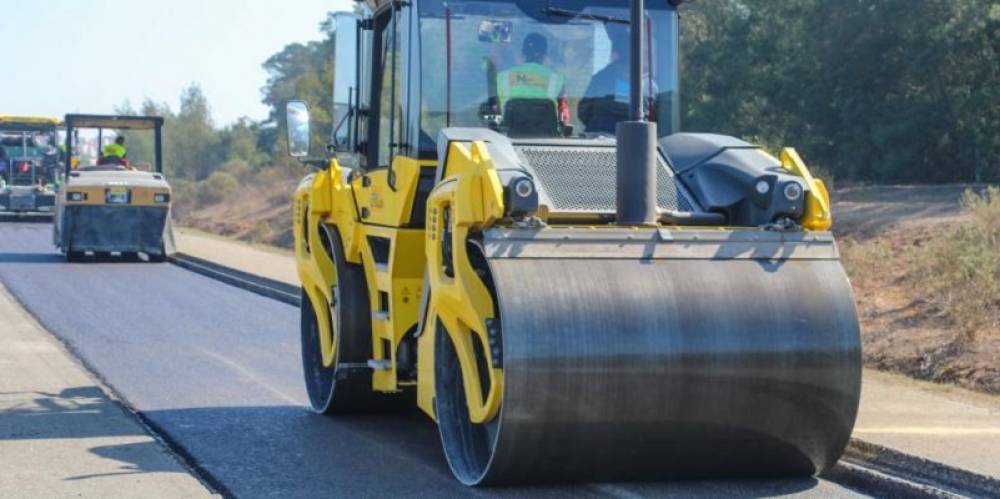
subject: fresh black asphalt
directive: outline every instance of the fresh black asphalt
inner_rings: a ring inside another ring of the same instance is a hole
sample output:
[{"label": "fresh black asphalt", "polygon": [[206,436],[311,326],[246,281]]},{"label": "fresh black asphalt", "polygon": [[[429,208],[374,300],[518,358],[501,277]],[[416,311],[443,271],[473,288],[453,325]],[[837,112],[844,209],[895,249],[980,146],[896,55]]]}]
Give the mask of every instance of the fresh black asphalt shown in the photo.
[{"label": "fresh black asphalt", "polygon": [[446,466],[433,422],[415,410],[402,414],[323,417],[308,412],[300,372],[297,308],[219,282],[172,265],[114,261],[67,263],[52,245],[50,224],[0,222],[0,282],[51,332],[56,335],[211,484],[236,497],[513,496],[621,497],[760,496],[803,494],[827,497],[854,495],[853,491],[822,479],[664,484],[597,484],[524,488],[470,489],[456,483]]}]

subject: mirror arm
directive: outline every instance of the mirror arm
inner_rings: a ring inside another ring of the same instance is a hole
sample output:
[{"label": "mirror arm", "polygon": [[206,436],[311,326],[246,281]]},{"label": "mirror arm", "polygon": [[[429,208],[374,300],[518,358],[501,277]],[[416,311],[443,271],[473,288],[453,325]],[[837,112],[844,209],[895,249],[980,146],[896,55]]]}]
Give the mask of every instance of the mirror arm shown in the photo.
[{"label": "mirror arm", "polygon": [[329,167],[330,163],[330,158],[309,157],[299,158],[300,162],[305,165],[313,168],[319,170],[323,170]]},{"label": "mirror arm", "polygon": [[340,148],[337,144],[337,134],[346,123],[349,123],[348,118],[352,117],[354,113],[354,108],[349,106],[349,109],[334,128],[332,134],[332,140],[334,147]]}]

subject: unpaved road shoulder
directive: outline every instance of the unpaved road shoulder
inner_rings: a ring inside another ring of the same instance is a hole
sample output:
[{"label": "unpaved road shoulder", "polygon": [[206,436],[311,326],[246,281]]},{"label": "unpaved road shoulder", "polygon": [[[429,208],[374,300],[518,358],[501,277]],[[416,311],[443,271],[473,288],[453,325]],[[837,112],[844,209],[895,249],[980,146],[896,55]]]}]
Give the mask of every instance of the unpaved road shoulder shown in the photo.
[{"label": "unpaved road shoulder", "polygon": [[0,283],[0,464],[0,497],[127,497],[131,498],[210,497],[211,493],[196,479],[122,407],[109,397],[99,383],[74,360],[65,349],[34,321]]}]

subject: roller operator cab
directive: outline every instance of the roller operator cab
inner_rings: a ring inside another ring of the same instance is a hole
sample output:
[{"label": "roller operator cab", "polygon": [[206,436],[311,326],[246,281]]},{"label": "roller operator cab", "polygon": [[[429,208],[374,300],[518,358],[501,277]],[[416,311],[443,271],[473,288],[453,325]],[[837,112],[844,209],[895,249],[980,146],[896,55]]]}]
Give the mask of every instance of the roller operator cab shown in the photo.
[{"label": "roller operator cab", "polygon": [[303,180],[293,198],[296,257],[302,285],[301,325],[303,369],[312,408],[321,413],[366,412],[415,404],[438,424],[446,459],[457,479],[468,485],[575,481],[812,475],[832,466],[842,453],[854,424],[860,389],[859,329],[852,294],[832,237],[828,193],[791,148],[774,155],[731,136],[678,133],[678,2],[535,0],[367,1],[361,14],[335,15],[335,77],[330,145],[318,148],[305,102],[287,104],[288,150],[318,170]]},{"label": "roller operator cab", "polygon": [[0,213],[13,213],[17,214],[40,213],[51,214],[55,204],[56,192],[61,181],[58,131],[62,123],[59,119],[38,117],[0,116]]},{"label": "roller operator cab", "polygon": [[81,260],[89,254],[104,258],[113,254],[134,258],[142,253],[151,262],[163,261],[173,246],[170,218],[171,189],[163,174],[162,153],[162,136],[163,118],[152,116],[113,116],[72,114],[65,117],[66,133],[64,171],[64,183],[57,199],[54,229],[54,243],[70,261]]}]

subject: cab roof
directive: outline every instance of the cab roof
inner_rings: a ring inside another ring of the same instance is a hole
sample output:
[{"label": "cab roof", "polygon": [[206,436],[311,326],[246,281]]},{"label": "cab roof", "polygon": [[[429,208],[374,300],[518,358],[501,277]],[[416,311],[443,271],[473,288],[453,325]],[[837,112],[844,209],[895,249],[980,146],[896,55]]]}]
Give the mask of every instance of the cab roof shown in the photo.
[{"label": "cab roof", "polygon": [[65,123],[68,128],[91,128],[114,129],[154,129],[162,127],[164,122],[164,118],[157,116],[136,116],[112,115],[71,114],[65,115]]},{"label": "cab roof", "polygon": [[[380,6],[384,4],[389,3],[390,0],[354,0],[357,2],[362,2],[372,11],[376,11]],[[669,2],[672,6],[676,7],[680,5],[689,1],[690,0],[669,0]],[[542,2],[539,0],[539,6],[542,6]],[[588,2],[580,2],[585,5]],[[627,3],[624,0],[623,3]]]},{"label": "cab roof", "polygon": [[60,126],[64,123],[57,118],[46,117],[18,116],[0,115],[0,129],[7,130],[48,130]]}]

